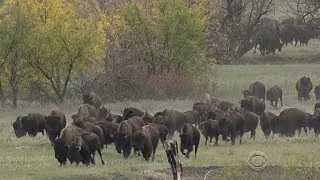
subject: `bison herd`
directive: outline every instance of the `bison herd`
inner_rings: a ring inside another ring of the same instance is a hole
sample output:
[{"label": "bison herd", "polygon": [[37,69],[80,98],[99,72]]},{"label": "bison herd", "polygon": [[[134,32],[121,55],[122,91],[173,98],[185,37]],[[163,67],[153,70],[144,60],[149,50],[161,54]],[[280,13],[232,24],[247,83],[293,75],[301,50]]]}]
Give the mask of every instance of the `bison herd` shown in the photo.
[{"label": "bison herd", "polygon": [[320,32],[320,18],[315,18],[307,22],[305,22],[295,19],[289,18],[291,19],[285,19],[281,22],[277,21],[278,20],[263,17],[257,27],[257,34],[253,37],[252,42],[254,46],[254,53],[255,53],[258,45],[260,45],[258,49],[262,55],[271,53],[275,54],[275,50],[276,52],[277,48],[280,53],[283,45],[293,44],[296,46],[299,42],[301,47],[303,45],[308,45],[309,40],[319,38]]},{"label": "bison herd", "polygon": [[[175,132],[179,132],[180,146],[180,151],[186,158],[190,158],[190,154],[193,150],[196,158],[201,135],[205,138],[205,145],[207,145],[209,139],[211,144],[212,138],[216,138],[214,144],[218,145],[219,135],[223,141],[230,142],[234,145],[237,137],[241,145],[243,133],[250,132],[250,138],[255,139],[256,131],[259,124],[266,138],[272,133],[272,138],[275,134],[292,137],[298,132],[298,137],[302,129],[306,133],[312,129],[317,137],[320,132],[320,104],[318,102],[320,95],[320,86],[316,87],[314,92],[317,99],[313,115],[296,108],[289,108],[282,111],[278,116],[271,112],[266,112],[265,100],[268,100],[275,109],[278,105],[278,99],[282,107],[282,89],[278,86],[272,86],[268,91],[261,82],[255,82],[250,85],[248,89],[243,91],[244,98],[240,100],[239,105],[226,101],[221,100],[208,94],[204,94],[200,101],[194,103],[191,110],[183,112],[171,109],[165,109],[153,115],[134,107],[128,107],[123,109],[120,115],[113,114],[107,106],[101,103],[101,99],[95,94],[91,92],[83,94],[83,104],[80,105],[77,112],[71,116],[73,121],[70,125],[66,126],[66,117],[57,107],[53,108],[49,115],[44,115],[37,113],[31,113],[25,116],[18,116],[12,124],[16,137],[19,138],[27,134],[34,137],[37,133],[46,134],[53,147],[55,153],[55,157],[62,167],[67,161],[78,164],[82,163],[86,165],[95,164],[95,152],[99,154],[102,164],[105,163],[102,156],[101,151],[109,145],[114,144],[117,153],[122,154],[123,158],[128,158],[133,151],[135,155],[143,157],[146,161],[153,160],[160,140],[163,145],[167,139],[173,138]],[[305,76],[297,81],[296,86],[299,101],[309,100],[312,87],[311,79]]]}]

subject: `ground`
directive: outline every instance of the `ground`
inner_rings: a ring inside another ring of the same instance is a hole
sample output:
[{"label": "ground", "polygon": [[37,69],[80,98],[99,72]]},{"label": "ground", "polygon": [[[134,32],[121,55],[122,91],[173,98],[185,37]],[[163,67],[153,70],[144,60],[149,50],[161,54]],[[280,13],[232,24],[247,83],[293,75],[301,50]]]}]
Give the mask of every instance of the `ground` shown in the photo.
[{"label": "ground", "polygon": [[[230,143],[220,141],[218,146],[209,143],[206,147],[202,136],[197,158],[192,154],[190,159],[181,158],[184,166],[183,179],[202,179],[209,170],[217,169],[208,175],[206,179],[318,179],[320,172],[316,167],[320,167],[320,139],[314,137],[313,132],[303,133],[301,137],[287,138],[280,138],[276,134],[274,138],[265,139],[259,125],[256,140],[249,139],[249,133],[245,134],[243,144],[240,145],[238,139],[233,147]],[[53,149],[47,137],[39,134],[34,138],[26,137],[16,138],[11,125],[17,115],[22,115],[31,112],[49,113],[51,107],[31,107],[14,110],[7,108],[1,109],[0,126],[0,179],[118,179],[171,179],[169,166],[163,148],[159,145],[155,158],[155,162],[145,162],[142,157],[131,156],[126,161],[121,155],[117,154],[113,145],[103,150],[103,155],[106,165],[101,165],[100,158],[96,158],[97,165],[86,167],[82,165],[77,166],[68,164],[61,169],[54,156]],[[267,111],[272,111],[278,114],[285,108],[294,106],[312,113],[315,97],[313,91],[309,94],[313,96],[309,102],[298,103],[295,83],[301,76],[306,75],[310,76],[314,85],[320,84],[320,64],[294,64],[290,65],[239,65],[217,66],[211,80],[215,83],[215,96],[237,103],[242,97],[241,90],[246,89],[251,82],[259,81],[265,84],[267,88],[276,84],[283,89],[284,97],[284,106],[274,110],[267,101]],[[158,101],[145,100],[138,102],[121,102],[108,105],[113,113],[119,113],[122,108],[129,106],[134,106],[153,113],[160,111],[166,108],[184,111],[192,109],[192,103],[196,100],[174,100]],[[261,151],[265,153],[268,165],[266,169],[259,173],[252,171],[248,166],[248,158],[252,151]],[[79,103],[62,105],[61,109],[66,113],[69,124],[71,120],[70,115],[78,108]]]}]

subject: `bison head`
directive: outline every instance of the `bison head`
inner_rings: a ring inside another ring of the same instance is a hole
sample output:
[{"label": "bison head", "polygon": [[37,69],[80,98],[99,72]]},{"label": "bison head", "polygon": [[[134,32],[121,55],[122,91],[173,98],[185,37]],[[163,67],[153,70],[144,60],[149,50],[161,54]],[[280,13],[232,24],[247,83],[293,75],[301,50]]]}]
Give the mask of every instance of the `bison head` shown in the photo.
[{"label": "bison head", "polygon": [[112,135],[112,132],[110,132],[110,136],[112,139],[113,137],[115,141],[114,141],[116,149],[116,150],[120,155],[122,152],[122,151],[125,147],[128,142],[129,141],[131,140],[131,136],[123,133],[121,132],[117,132]]},{"label": "bison head", "polygon": [[89,165],[90,163],[91,158],[91,154],[88,148],[85,144],[81,143],[81,137],[77,137],[75,141],[69,147],[68,145],[68,150],[67,157],[70,161],[71,162],[76,162],[77,164],[80,162],[81,162],[86,165]]},{"label": "bison head", "polygon": [[140,116],[140,117],[144,115],[145,113],[142,111],[136,108],[132,107],[127,107],[129,108],[125,108],[122,113],[123,115],[124,120],[126,120],[134,116]]},{"label": "bison head", "polygon": [[71,116],[71,117],[73,121],[75,121],[80,117],[78,113],[76,113]]},{"label": "bison head", "polygon": [[268,121],[266,116],[265,113],[263,113],[260,118],[260,125],[263,132],[266,138],[269,137],[269,136],[271,132],[271,125],[269,121]]},{"label": "bison head", "polygon": [[95,94],[91,92],[85,92],[85,94],[84,92],[82,96],[83,100],[83,104],[91,104],[92,106],[93,102],[92,102],[94,95],[95,97]]},{"label": "bison head", "polygon": [[59,138],[57,138],[56,140],[55,138],[54,145],[55,157],[58,161],[60,163],[60,167],[62,165],[65,165],[67,160],[68,151],[68,147],[66,145],[64,140]]},{"label": "bison head", "polygon": [[60,117],[56,116],[46,116],[45,119],[45,128],[50,141],[52,142],[52,146],[53,144],[53,143],[56,137],[59,136],[60,132],[62,128],[60,122]]},{"label": "bison head", "polygon": [[308,87],[311,82],[311,79],[307,76],[303,76],[300,80],[300,85],[304,87]]},{"label": "bison head", "polygon": [[134,133],[132,138],[133,140],[133,147],[137,150],[143,148],[145,141],[146,137],[145,136],[141,131],[138,131]]},{"label": "bison head", "polygon": [[248,99],[244,99],[240,101],[240,107],[246,109],[246,110],[250,110],[250,103]]},{"label": "bison head", "polygon": [[12,123],[12,127],[13,126],[16,137],[19,138],[26,135],[26,131],[24,130],[23,129],[21,123],[22,116],[18,116],[15,122]]},{"label": "bison head", "polygon": [[99,108],[98,113],[98,120],[106,120],[110,115],[110,109],[109,109],[104,105],[103,105]]}]

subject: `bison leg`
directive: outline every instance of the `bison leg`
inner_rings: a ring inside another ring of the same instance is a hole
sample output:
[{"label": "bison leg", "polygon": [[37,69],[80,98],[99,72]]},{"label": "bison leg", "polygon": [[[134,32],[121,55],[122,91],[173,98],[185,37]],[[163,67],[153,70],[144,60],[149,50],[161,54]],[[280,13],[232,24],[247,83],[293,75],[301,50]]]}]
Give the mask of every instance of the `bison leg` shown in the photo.
[{"label": "bison leg", "polygon": [[213,144],[218,145],[218,142],[219,136],[215,136],[215,143]]},{"label": "bison leg", "polygon": [[208,142],[212,143],[212,140],[213,136],[210,136],[210,141]]},{"label": "bison leg", "polygon": [[256,134],[255,130],[252,130],[251,133],[250,138],[253,138],[255,141],[255,134]]},{"label": "bison leg", "polygon": [[105,165],[105,163],[102,157],[101,150],[102,149],[97,149],[97,151],[100,157],[102,165]]},{"label": "bison leg", "polygon": [[278,99],[276,99],[275,102],[275,108],[277,108],[278,104]]},{"label": "bison leg", "polygon": [[[208,137],[207,135],[205,138],[205,145],[207,145]],[[211,138],[210,141],[211,143]]]}]

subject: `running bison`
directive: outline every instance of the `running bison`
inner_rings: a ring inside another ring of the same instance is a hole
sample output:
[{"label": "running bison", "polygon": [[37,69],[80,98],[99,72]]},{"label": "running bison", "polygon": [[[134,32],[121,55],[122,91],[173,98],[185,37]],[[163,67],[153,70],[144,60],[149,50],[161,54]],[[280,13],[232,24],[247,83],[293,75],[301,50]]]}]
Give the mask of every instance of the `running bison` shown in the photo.
[{"label": "running bison", "polygon": [[300,101],[304,100],[306,101],[310,99],[310,94],[309,94],[313,87],[312,83],[310,78],[306,76],[304,76],[298,80],[296,84],[296,89],[298,93],[298,100]]},{"label": "running bison", "polygon": [[145,160],[148,161],[152,155],[152,161],[154,161],[154,157],[159,140],[160,134],[158,130],[155,126],[151,125],[146,125],[142,127],[141,131],[136,131],[133,135],[133,144],[134,148],[140,150]]},{"label": "running bison", "polygon": [[266,95],[266,99],[270,101],[271,106],[275,107],[276,109],[278,105],[278,100],[280,100],[281,104],[281,106],[283,106],[282,95],[282,89],[278,86],[276,85],[272,87],[267,91]]},{"label": "running bison", "polygon": [[205,138],[205,145],[207,145],[208,138],[210,138],[210,143],[212,142],[212,138],[215,137],[215,145],[218,145],[219,134],[219,130],[218,127],[219,123],[218,120],[214,120],[210,119],[200,123],[200,127],[199,128],[201,132],[201,133]]},{"label": "running bison", "polygon": [[[185,123],[187,124],[184,124],[181,130],[180,136],[180,150],[183,155],[187,158],[189,159],[189,155],[193,150],[193,145],[195,148],[195,159],[196,157],[196,156],[200,140],[200,133],[197,128],[193,126],[189,123]],[[188,150],[187,151],[187,153],[184,152],[184,149]]]}]

